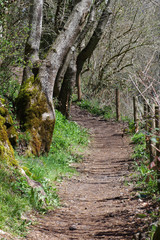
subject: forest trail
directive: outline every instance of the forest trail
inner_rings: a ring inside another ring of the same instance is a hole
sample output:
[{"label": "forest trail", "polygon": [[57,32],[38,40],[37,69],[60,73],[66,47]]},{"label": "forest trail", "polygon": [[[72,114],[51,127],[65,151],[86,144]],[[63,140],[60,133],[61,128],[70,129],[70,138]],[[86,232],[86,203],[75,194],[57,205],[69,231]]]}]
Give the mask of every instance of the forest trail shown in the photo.
[{"label": "forest trail", "polygon": [[[88,128],[92,136],[89,150],[85,153],[84,162],[77,164],[76,167],[80,174],[69,179],[65,179],[59,186],[59,195],[62,201],[62,207],[44,216],[37,218],[38,224],[31,227],[31,230],[26,239],[33,240],[92,240],[96,239],[119,240],[133,240],[135,234],[143,231],[143,221],[139,218],[135,217],[136,213],[144,213],[143,204],[133,196],[132,187],[126,186],[125,187],[124,182],[129,175],[131,170],[132,161],[130,158],[131,151],[128,140],[125,136],[122,139],[122,126],[120,123],[103,121],[99,118],[95,117],[76,106],[72,106],[72,120],[75,121],[82,126]],[[135,239],[144,239],[139,237]]]}]

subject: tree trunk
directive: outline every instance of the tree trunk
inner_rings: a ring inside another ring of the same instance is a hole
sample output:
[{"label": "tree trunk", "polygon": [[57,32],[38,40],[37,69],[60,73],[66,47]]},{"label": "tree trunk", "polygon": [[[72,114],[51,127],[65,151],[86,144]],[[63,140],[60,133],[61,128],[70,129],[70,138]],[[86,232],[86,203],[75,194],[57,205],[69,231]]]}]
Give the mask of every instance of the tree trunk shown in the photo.
[{"label": "tree trunk", "polygon": [[[59,70],[56,77],[54,89],[53,95],[54,97],[58,97],[60,93],[61,85],[62,84],[65,73],[66,72],[69,65],[70,61],[72,57],[72,50],[70,50],[70,51],[65,58],[63,62],[63,63],[59,69]],[[93,4],[91,8],[90,14],[84,27],[77,39],[75,44],[73,48],[75,49],[79,48],[79,47],[87,34],[89,30],[91,30],[95,24],[95,7]]]},{"label": "tree trunk", "polygon": [[76,60],[74,55],[73,55],[67,70],[64,77],[61,89],[58,100],[59,100],[58,110],[67,118],[69,118],[70,110],[71,99],[73,86],[74,86],[76,75]]},{"label": "tree trunk", "polygon": [[36,155],[40,155],[41,153],[45,153],[49,151],[55,122],[55,116],[53,104],[53,89],[58,70],[71,47],[74,43],[83,26],[83,24],[91,6],[92,0],[83,0],[77,4],[64,27],[64,31],[62,31],[53,44],[48,53],[46,59],[39,61],[38,52],[39,54],[39,45],[41,37],[42,21],[43,0],[32,0],[31,3],[30,25],[31,29],[26,45],[25,56],[26,54],[26,65],[23,76],[23,80],[19,95],[17,99],[17,109],[20,120],[21,126],[24,130],[30,132],[31,138],[29,146],[29,151]]}]

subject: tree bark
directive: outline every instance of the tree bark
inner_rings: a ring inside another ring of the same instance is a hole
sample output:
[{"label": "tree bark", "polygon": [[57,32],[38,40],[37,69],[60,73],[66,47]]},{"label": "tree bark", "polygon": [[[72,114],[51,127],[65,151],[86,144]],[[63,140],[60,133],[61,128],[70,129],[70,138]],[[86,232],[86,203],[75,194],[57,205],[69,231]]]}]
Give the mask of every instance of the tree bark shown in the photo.
[{"label": "tree bark", "polygon": [[64,31],[62,31],[53,44],[48,53],[46,59],[39,61],[38,52],[39,54],[39,45],[41,37],[42,21],[43,0],[32,0],[31,3],[30,25],[31,29],[28,40],[27,40],[25,53],[26,55],[26,65],[23,76],[23,81],[17,101],[17,109],[22,128],[26,131],[30,131],[31,139],[29,146],[29,151],[36,155],[40,155],[49,151],[55,122],[55,115],[53,103],[53,89],[58,70],[68,52],[75,42],[78,35],[83,28],[83,24],[91,6],[92,0],[83,0],[75,6],[67,22],[64,27]]},{"label": "tree bark", "polygon": [[[53,95],[54,97],[58,97],[60,93],[61,85],[62,84],[65,73],[66,72],[69,65],[70,61],[72,57],[72,51],[71,49],[65,58],[57,74],[55,82],[54,91]],[[95,24],[95,7],[96,6],[92,5],[89,17],[88,16],[87,22],[84,27],[77,39],[75,44],[74,45],[74,49],[80,48],[79,47],[80,45],[84,39],[89,30],[91,30]]]},{"label": "tree bark", "polygon": [[25,50],[25,58],[24,58],[26,65],[23,72],[23,77],[22,84],[29,78],[33,75],[34,69],[34,64],[39,61],[39,53],[40,43],[42,31],[42,27],[43,9],[43,4],[44,4],[43,0],[30,0],[30,4],[29,21],[29,30],[30,28],[29,36],[26,43]]},{"label": "tree bark", "polygon": [[69,118],[70,112],[70,108],[72,92],[73,87],[75,82],[76,72],[76,61],[74,53],[73,52],[72,58],[65,74],[62,85],[60,93],[58,99],[58,110],[67,118]]}]

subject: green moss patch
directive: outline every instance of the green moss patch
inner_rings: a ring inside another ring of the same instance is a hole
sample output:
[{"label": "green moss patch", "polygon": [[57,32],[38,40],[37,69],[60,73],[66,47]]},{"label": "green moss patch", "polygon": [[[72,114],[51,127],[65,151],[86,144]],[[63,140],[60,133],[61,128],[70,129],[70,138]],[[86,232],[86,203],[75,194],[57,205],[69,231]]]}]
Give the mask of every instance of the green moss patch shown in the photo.
[{"label": "green moss patch", "polygon": [[[10,135],[10,139],[14,137],[15,139],[17,136],[14,126],[13,128],[13,122],[11,116],[10,116],[8,111],[4,105],[3,102],[5,102],[0,100],[0,158],[1,162],[2,162],[6,163],[10,165],[14,165],[18,166],[18,162],[15,160],[14,151],[12,147],[11,143],[9,139],[9,135]],[[16,143],[16,138],[15,141]]]},{"label": "green moss patch", "polygon": [[[45,95],[42,90],[41,84],[39,79],[37,76],[34,80],[34,76],[30,78],[25,82],[23,84],[16,102],[17,106],[17,112],[20,120],[21,128],[24,131],[28,131],[31,135],[31,139],[28,146],[28,151],[35,155],[39,155],[45,153],[49,151],[52,138],[53,130],[55,122],[53,114],[51,108]],[[48,114],[48,116],[52,115],[52,119],[49,117],[47,119],[43,119],[43,114]]]}]

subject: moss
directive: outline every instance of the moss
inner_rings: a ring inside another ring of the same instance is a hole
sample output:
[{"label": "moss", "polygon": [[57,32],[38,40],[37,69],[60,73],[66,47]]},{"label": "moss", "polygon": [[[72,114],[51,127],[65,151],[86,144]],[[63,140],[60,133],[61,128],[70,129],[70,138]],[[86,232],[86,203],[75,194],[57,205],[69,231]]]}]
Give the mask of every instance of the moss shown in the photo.
[{"label": "moss", "polygon": [[9,140],[10,141],[12,146],[15,147],[16,147],[18,140],[18,135],[16,130],[14,126],[12,126],[8,128],[7,131],[8,136]]},{"label": "moss", "polygon": [[0,111],[0,123],[5,125],[6,126],[9,139],[12,145],[12,146],[16,146],[17,142],[17,137],[18,139],[17,133],[13,125],[13,121],[11,116],[10,116],[9,112],[6,107],[7,106],[3,105],[4,101],[3,102],[1,97],[0,99],[0,106],[1,104]]},{"label": "moss", "polygon": [[13,126],[13,122],[11,117],[9,113],[4,104],[5,102],[1,97],[0,102],[0,160],[10,165],[14,165],[18,166],[18,162],[15,160],[14,151],[12,147],[11,142],[9,141],[8,132],[10,129],[10,134],[11,132],[13,137],[13,131],[15,136],[16,132]]},{"label": "moss", "polygon": [[4,117],[5,119],[5,124],[8,128],[9,127],[13,125],[13,121],[11,115],[10,115],[8,110],[5,104],[3,104],[4,100],[3,102],[1,97],[0,100],[0,116]]},{"label": "moss", "polygon": [[30,132],[31,136],[31,139],[28,147],[34,155],[38,155],[38,156],[42,153],[48,152],[49,150],[52,138],[54,124],[54,120],[49,120],[51,119],[43,120],[41,116],[45,113],[51,113],[51,109],[48,103],[48,101],[43,91],[42,90],[41,84],[38,75],[34,80],[34,76],[31,76],[22,86],[19,95],[16,101],[17,108],[17,112],[20,120],[22,130]]},{"label": "moss", "polygon": [[7,111],[6,110],[4,107],[0,107],[0,115],[5,116],[6,116]]},{"label": "moss", "polygon": [[5,118],[0,115],[0,125],[3,125],[5,122]]},{"label": "moss", "polygon": [[11,126],[13,126],[14,123],[13,122],[12,118],[9,114],[9,112],[5,118],[5,124],[7,127],[7,128]]},{"label": "moss", "polygon": [[0,124],[0,157],[1,161],[5,162],[10,165],[14,165],[18,166],[18,162],[15,159],[14,155],[14,151],[8,138],[8,135],[6,130],[6,126],[4,124]]},{"label": "moss", "polygon": [[52,134],[54,129],[55,121],[54,122],[51,120],[47,119],[47,120],[43,122],[41,131],[42,131],[43,140],[43,144],[42,148],[44,149],[44,152],[49,152],[50,148],[47,147],[50,147],[52,140]]},{"label": "moss", "polygon": [[1,98],[0,97],[0,102],[3,104],[5,104],[5,99]]}]

